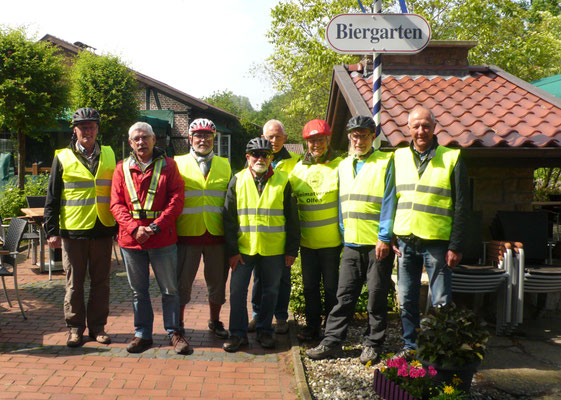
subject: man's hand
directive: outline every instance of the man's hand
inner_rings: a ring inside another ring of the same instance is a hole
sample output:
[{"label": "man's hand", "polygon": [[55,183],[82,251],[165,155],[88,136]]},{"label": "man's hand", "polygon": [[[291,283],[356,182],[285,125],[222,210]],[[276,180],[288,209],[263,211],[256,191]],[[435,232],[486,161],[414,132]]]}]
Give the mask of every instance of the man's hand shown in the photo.
[{"label": "man's hand", "polygon": [[154,233],[149,227],[145,226],[139,226],[133,234],[133,236],[138,243],[141,244],[145,243]]},{"label": "man's hand", "polygon": [[286,267],[291,267],[293,264],[296,258],[297,257],[286,255],[285,256],[285,263]]},{"label": "man's hand", "polygon": [[448,250],[446,255],[445,258],[447,265],[451,267],[452,268],[456,267],[460,262],[462,258],[462,253],[457,251],[449,250]]},{"label": "man's hand", "polygon": [[388,256],[389,255],[390,247],[389,243],[388,243],[378,240],[376,246],[376,260],[380,260]]},{"label": "man's hand", "polygon": [[395,239],[392,242],[392,248],[395,254],[399,257],[403,256],[402,255],[401,251],[400,251]]},{"label": "man's hand", "polygon": [[237,255],[229,257],[229,266],[232,270],[233,273],[235,271],[238,264],[241,263],[242,265],[246,265],[245,264],[241,255],[242,254],[237,254]]},{"label": "man's hand", "polygon": [[49,247],[53,249],[60,248],[61,248],[61,243],[62,241],[60,236],[52,236],[47,239],[47,240]]}]

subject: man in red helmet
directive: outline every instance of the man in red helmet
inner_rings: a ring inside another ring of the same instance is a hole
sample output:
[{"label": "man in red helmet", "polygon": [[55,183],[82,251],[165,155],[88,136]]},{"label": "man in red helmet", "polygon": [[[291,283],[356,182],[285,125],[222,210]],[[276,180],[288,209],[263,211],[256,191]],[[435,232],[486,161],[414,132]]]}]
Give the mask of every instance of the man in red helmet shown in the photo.
[{"label": "man in red helmet", "polygon": [[298,206],[301,233],[300,250],[304,291],[306,325],[297,336],[302,340],[319,339],[322,320],[322,302],[320,289],[322,280],[325,296],[325,315],[328,315],[337,302],[338,269],[341,250],[341,237],[338,225],[338,191],[337,168],[342,158],[335,157],[330,147],[331,129],[327,122],[315,118],[303,127],[303,137],[307,145],[307,151],[303,159],[296,164],[289,178]]},{"label": "man in red helmet", "polygon": [[224,230],[222,216],[225,195],[231,176],[231,169],[228,160],[214,154],[213,149],[216,130],[215,124],[208,119],[198,118],[191,123],[189,130],[190,154],[175,157],[180,173],[185,183],[185,200],[183,210],[176,222],[178,237],[178,281],[181,310],[180,314],[181,326],[184,327],[184,311],[191,298],[192,286],[200,264],[201,255],[204,259],[204,275],[208,290],[210,317],[207,328],[218,337],[224,339],[229,337],[220,318],[221,307],[225,302],[225,288],[228,272],[224,248]]}]

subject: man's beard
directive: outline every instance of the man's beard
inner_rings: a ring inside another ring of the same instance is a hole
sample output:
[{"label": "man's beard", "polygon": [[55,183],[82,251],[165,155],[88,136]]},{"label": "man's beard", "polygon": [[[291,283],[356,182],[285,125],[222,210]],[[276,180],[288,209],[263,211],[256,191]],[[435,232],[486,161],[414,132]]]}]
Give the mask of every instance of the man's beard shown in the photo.
[{"label": "man's beard", "polygon": [[268,167],[267,166],[266,164],[256,164],[258,163],[254,164],[252,168],[254,172],[258,173],[262,173],[266,172]]}]

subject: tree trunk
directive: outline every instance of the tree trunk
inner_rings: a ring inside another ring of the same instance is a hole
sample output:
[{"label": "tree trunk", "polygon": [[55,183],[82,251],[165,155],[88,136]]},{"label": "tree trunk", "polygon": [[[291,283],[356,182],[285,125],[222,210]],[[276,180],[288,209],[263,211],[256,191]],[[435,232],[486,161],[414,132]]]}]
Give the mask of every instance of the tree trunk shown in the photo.
[{"label": "tree trunk", "polygon": [[18,150],[18,188],[23,190],[25,185],[25,156],[26,150],[25,139],[25,135],[19,130],[17,134]]}]

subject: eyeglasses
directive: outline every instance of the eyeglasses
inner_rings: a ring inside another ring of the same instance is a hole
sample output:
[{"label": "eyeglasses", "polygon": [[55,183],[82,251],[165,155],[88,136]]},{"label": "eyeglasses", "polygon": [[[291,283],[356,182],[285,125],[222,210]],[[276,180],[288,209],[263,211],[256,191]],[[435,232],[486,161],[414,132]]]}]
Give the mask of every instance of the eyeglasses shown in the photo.
[{"label": "eyeglasses", "polygon": [[357,142],[360,140],[367,140],[369,139],[374,135],[370,134],[362,134],[352,133],[348,135],[353,141]]},{"label": "eyeglasses", "polygon": [[262,158],[267,159],[270,155],[270,153],[265,151],[251,151],[249,155],[256,159]]},{"label": "eyeglasses", "polygon": [[196,132],[192,134],[193,137],[199,139],[209,140],[215,136],[211,133],[203,132]]},{"label": "eyeglasses", "polygon": [[134,136],[130,138],[131,141],[135,143],[137,143],[141,141],[146,142],[147,142],[151,139],[152,135],[137,135],[139,136]]}]

